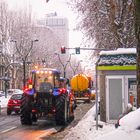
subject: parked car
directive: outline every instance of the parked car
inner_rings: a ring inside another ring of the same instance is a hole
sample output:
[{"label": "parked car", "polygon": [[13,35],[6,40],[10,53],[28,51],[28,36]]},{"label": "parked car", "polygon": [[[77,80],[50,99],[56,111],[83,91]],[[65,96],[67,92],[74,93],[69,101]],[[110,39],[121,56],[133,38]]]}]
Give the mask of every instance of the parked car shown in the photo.
[{"label": "parked car", "polygon": [[23,93],[23,91],[19,89],[8,89],[7,92],[8,95],[11,95],[17,93]]},{"label": "parked car", "polygon": [[21,101],[23,93],[16,93],[12,95],[9,100],[7,106],[7,115],[9,115],[13,112],[15,112],[17,115],[20,111],[20,109]]},{"label": "parked car", "polygon": [[135,110],[131,104],[129,103],[127,106],[126,110],[119,116],[117,121],[115,125],[115,128],[118,128],[120,125],[120,120],[124,117],[129,113]]},{"label": "parked car", "polygon": [[103,135],[98,138],[94,138],[97,140],[139,140],[140,138],[140,116],[139,118],[140,114],[140,108],[139,108],[135,110],[130,112],[124,116],[119,120],[119,126],[118,128],[111,131],[108,131],[110,132]]}]

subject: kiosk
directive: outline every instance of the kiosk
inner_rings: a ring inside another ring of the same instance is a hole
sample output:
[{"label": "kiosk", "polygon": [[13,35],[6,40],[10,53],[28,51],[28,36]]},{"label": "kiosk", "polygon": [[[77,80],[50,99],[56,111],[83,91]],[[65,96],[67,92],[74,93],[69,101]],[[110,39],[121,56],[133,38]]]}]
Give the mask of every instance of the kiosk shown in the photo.
[{"label": "kiosk", "polygon": [[129,103],[130,103],[134,106],[136,106],[136,57],[136,48],[119,48],[119,49],[111,51],[101,51],[99,61],[97,66],[99,82],[100,100],[100,115],[101,121],[110,122],[115,121],[117,120],[119,115],[123,113]]}]

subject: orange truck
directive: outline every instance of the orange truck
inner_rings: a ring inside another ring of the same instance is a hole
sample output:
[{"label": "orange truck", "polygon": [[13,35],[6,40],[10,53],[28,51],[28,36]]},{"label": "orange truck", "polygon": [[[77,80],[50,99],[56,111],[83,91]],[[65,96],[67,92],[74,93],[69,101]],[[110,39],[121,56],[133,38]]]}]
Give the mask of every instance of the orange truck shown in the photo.
[{"label": "orange truck", "polygon": [[87,76],[84,74],[76,74],[78,75],[74,75],[71,79],[70,82],[71,86],[71,90],[74,95],[77,101],[78,100],[84,100],[86,102],[90,102],[91,93],[90,89],[92,85],[92,83],[91,78]]}]

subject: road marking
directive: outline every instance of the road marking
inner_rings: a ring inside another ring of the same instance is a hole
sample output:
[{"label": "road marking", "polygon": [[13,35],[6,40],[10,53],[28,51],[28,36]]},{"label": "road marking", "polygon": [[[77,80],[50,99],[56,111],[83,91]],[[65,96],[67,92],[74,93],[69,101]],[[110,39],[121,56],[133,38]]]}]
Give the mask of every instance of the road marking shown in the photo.
[{"label": "road marking", "polygon": [[0,132],[0,134],[5,133],[17,128],[17,126],[15,126],[10,128],[9,128]]}]

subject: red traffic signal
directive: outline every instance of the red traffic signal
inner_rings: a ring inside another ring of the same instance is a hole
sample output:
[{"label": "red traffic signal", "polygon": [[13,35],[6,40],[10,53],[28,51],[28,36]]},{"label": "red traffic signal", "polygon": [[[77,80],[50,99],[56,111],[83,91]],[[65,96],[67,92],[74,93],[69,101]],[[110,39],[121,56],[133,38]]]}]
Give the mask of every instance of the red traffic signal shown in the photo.
[{"label": "red traffic signal", "polygon": [[65,47],[61,47],[61,54],[65,54],[66,52],[66,48]]}]

